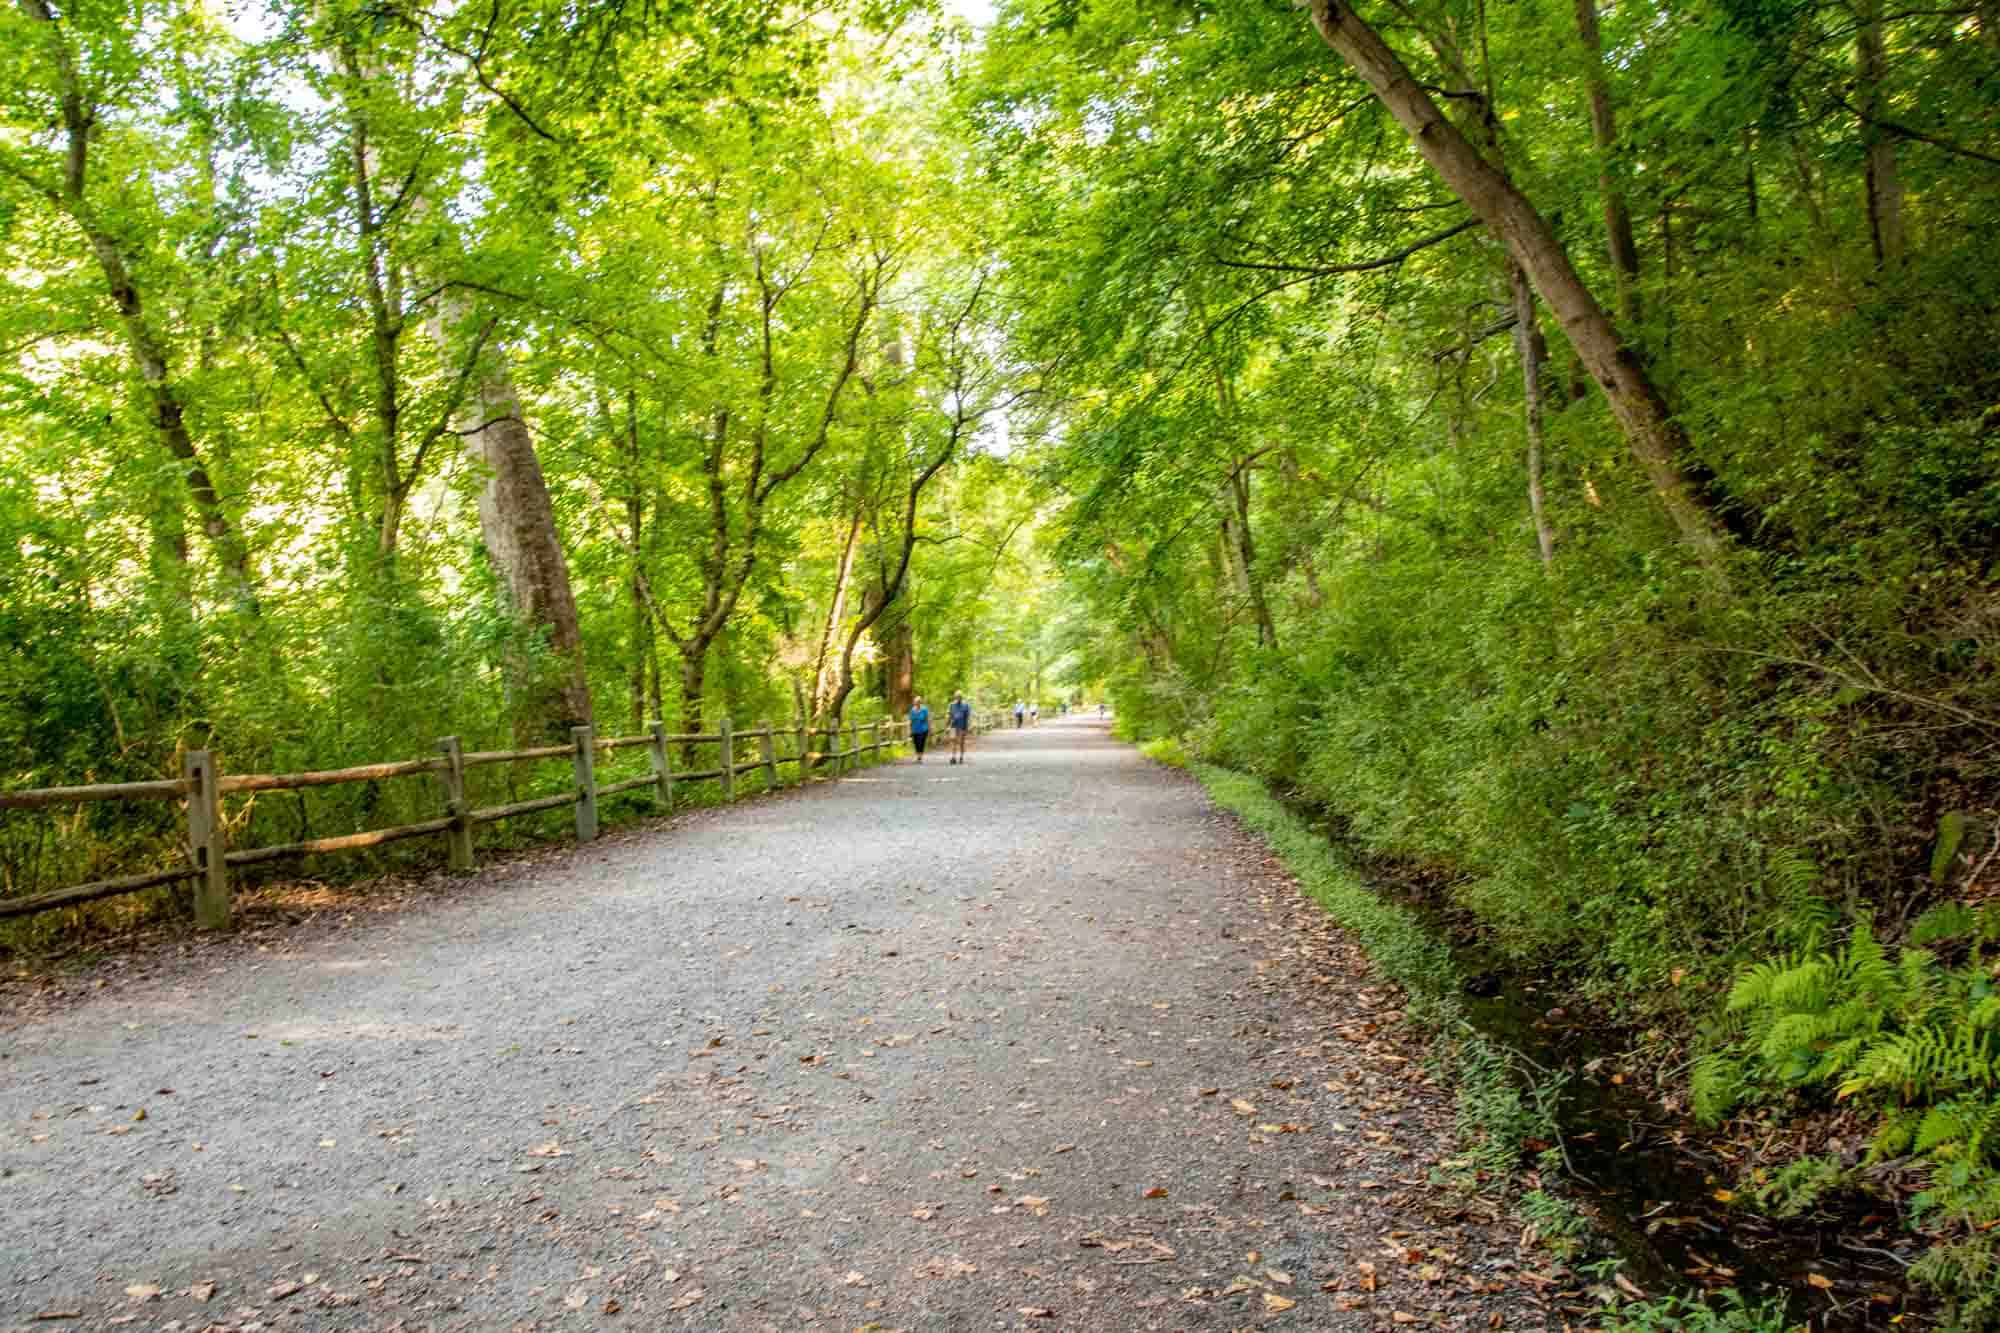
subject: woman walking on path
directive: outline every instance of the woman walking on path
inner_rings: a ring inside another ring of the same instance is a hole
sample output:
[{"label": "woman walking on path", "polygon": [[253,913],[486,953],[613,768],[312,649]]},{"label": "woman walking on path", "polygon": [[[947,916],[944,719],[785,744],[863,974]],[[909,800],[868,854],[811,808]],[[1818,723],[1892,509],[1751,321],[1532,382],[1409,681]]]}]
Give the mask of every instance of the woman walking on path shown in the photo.
[{"label": "woman walking on path", "polygon": [[921,696],[915,699],[909,715],[910,721],[910,738],[915,751],[917,764],[922,764],[930,729],[930,713]]},{"label": "woman walking on path", "polygon": [[951,729],[954,751],[950,764],[960,764],[966,761],[966,747],[972,712],[970,706],[959,693],[955,693],[948,709],[948,724]]}]

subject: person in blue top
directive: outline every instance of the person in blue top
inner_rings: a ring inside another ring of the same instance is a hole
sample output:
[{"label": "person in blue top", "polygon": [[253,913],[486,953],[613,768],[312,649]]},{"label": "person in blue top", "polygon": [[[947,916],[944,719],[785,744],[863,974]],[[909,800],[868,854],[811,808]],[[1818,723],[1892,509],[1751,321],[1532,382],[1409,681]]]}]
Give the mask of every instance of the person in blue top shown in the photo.
[{"label": "person in blue top", "polygon": [[960,764],[966,761],[966,746],[972,711],[970,705],[956,692],[948,710],[948,724],[951,729],[955,753],[949,763]]},{"label": "person in blue top", "polygon": [[921,696],[915,699],[909,714],[910,722],[910,738],[915,751],[917,764],[922,764],[930,729],[930,713]]}]

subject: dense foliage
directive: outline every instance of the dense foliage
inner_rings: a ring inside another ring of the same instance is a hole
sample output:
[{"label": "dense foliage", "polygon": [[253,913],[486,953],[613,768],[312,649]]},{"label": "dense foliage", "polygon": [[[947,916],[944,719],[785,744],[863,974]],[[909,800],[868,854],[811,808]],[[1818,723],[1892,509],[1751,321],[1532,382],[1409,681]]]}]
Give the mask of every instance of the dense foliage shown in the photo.
[{"label": "dense foliage", "polygon": [[[1987,0],[1891,11],[1875,0],[1543,1],[1010,1],[980,34],[919,4],[618,6],[272,3],[231,18],[189,0],[16,0],[0,24],[0,726],[17,786],[160,776],[199,746],[240,772],[428,754],[441,732],[475,744],[714,719],[901,711],[916,693],[1057,699],[1102,682],[1129,733],[1266,780],[1333,817],[1355,850],[1447,883],[1455,923],[1646,1037],[1661,1096],[1710,1118],[1874,1116],[1875,1150],[1751,1164],[1774,1209],[1875,1189],[1943,1242],[1926,1271],[1978,1321],[2000,1212],[1993,905],[2000,739],[2000,351],[1990,332],[2000,293],[2000,12]],[[152,862],[177,836],[171,811],[105,806],[0,824],[0,892],[19,894]],[[232,839],[272,843],[387,822],[436,796],[373,785],[230,807]]]},{"label": "dense foliage", "polygon": [[[1061,489],[1066,588],[1097,612],[1083,651],[1134,736],[1174,735],[1204,758],[1256,774],[1336,818],[1360,854],[1423,868],[1467,928],[1650,1038],[1663,1098],[1686,1104],[1686,1047],[1705,1053],[1704,1110],[1788,1116],[1856,1105],[1888,1114],[1874,1156],[1840,1162],[1838,1188],[1886,1189],[1919,1227],[1970,1245],[2000,1219],[1992,949],[1916,939],[1912,926],[1992,898],[2000,641],[2000,354],[1989,334],[2000,287],[2000,28],[1991,9],[1737,3],[1424,3],[1365,6],[1022,4],[1004,13],[962,95],[1012,213],[1006,260],[1033,300],[1015,333],[1024,359],[1055,368],[1043,462]],[[1908,947],[1896,984],[1858,991],[1839,969],[1875,939]],[[1885,1185],[1884,1159],[1931,1167],[1931,1187],[1909,1200]],[[1984,1282],[1933,1264],[1961,1296]]]},{"label": "dense foliage", "polygon": [[[0,726],[16,787],[146,778],[177,772],[180,750],[212,747],[226,772],[296,770],[428,755],[446,732],[472,747],[545,741],[592,720],[603,734],[809,714],[820,723],[905,709],[918,689],[1019,693],[1036,670],[1009,629],[1036,587],[1033,495],[995,453],[994,416],[1029,378],[1000,373],[1005,324],[981,236],[986,211],[931,95],[964,28],[890,7],[800,23],[782,4],[649,7],[269,5],[234,13],[180,0],[66,4],[29,0],[0,10],[0,577]],[[100,805],[72,817],[11,816],[0,830],[0,892],[22,894],[154,864],[175,838],[173,811]],[[432,785],[406,781],[231,803],[234,845],[281,843],[434,814]]]}]

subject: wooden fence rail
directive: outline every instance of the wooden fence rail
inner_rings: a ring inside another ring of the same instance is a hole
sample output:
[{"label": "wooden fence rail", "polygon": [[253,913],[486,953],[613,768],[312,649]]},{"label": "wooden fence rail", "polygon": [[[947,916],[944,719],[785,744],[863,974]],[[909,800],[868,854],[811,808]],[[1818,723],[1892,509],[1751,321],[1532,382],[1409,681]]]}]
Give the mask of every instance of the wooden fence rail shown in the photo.
[{"label": "wooden fence rail", "polygon": [[[221,774],[210,751],[187,752],[180,779],[57,787],[0,792],[0,811],[116,800],[185,800],[188,857],[185,865],[83,884],[32,896],[0,900],[0,919],[20,917],[183,881],[194,881],[194,915],[202,929],[224,928],[230,923],[229,869],[299,856],[365,849],[409,838],[445,834],[452,869],[474,868],[473,826],[568,806],[574,807],[578,841],[597,836],[599,799],[651,788],[657,808],[671,809],[675,784],[719,780],[724,800],[733,799],[738,776],[761,771],[764,791],[780,787],[780,765],[794,765],[798,784],[808,783],[822,767],[834,778],[857,767],[862,757],[908,743],[909,723],[885,719],[869,724],[866,745],[854,720],[843,728],[808,728],[803,719],[781,728],[766,720],[740,732],[724,717],[713,733],[669,733],[656,721],[642,734],[599,738],[589,726],[574,727],[571,744],[465,753],[457,737],[443,737],[436,757],[287,774]],[[228,850],[220,801],[226,795],[335,785],[433,774],[442,786],[444,815],[403,825],[258,848]],[[469,807],[464,771],[476,766],[569,759],[575,784],[561,793],[485,808]],[[597,756],[640,747],[647,752],[648,772],[599,784],[596,772]],[[676,772],[673,747],[717,746],[715,765]],[[975,720],[979,731],[994,725],[990,717]]]}]

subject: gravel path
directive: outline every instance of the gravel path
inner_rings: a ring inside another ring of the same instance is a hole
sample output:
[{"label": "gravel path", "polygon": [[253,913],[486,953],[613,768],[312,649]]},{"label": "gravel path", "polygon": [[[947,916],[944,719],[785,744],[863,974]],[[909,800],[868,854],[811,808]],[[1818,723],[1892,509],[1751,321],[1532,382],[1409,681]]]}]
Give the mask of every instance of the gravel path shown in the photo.
[{"label": "gravel path", "polygon": [[1393,1025],[1396,998],[1196,785],[1078,720],[985,737],[962,769],[936,757],[536,854],[412,898],[397,911],[337,911],[214,947],[187,946],[53,1011],[23,1018],[28,988],[14,984],[0,1049],[0,1328],[293,1329],[827,1329],[1533,1327],[1545,1322],[1510,1228],[1474,1200],[1424,1182],[1449,1149],[1450,1094],[1429,1084]]}]

